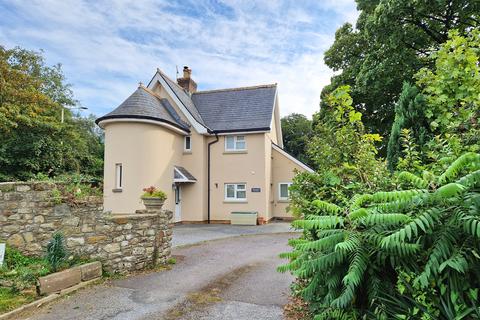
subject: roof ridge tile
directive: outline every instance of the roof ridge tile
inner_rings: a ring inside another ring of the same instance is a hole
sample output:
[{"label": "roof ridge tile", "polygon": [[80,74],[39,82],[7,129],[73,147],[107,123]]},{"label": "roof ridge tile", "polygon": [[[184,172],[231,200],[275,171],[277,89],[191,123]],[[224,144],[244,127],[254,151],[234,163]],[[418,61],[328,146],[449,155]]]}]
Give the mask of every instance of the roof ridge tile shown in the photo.
[{"label": "roof ridge tile", "polygon": [[191,94],[193,95],[197,94],[212,93],[218,92],[235,91],[251,90],[255,89],[268,88],[276,87],[278,83],[273,83],[275,84],[265,84],[261,85],[249,86],[230,88],[219,89],[205,90],[197,91]]}]

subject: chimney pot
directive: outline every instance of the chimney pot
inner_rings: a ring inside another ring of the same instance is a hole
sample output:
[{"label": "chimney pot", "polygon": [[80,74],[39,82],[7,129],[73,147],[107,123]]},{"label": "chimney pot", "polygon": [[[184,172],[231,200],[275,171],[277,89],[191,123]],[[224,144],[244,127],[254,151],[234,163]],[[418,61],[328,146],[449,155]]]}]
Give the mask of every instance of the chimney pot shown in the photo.
[{"label": "chimney pot", "polygon": [[190,70],[188,66],[184,66],[183,69],[183,76],[185,79],[189,79],[191,76],[192,69],[191,71],[191,68]]},{"label": "chimney pot", "polygon": [[195,92],[196,92],[197,86],[195,82],[191,77],[192,70],[187,66],[183,66],[183,77],[177,79],[177,83],[185,90],[189,93],[191,94]]}]

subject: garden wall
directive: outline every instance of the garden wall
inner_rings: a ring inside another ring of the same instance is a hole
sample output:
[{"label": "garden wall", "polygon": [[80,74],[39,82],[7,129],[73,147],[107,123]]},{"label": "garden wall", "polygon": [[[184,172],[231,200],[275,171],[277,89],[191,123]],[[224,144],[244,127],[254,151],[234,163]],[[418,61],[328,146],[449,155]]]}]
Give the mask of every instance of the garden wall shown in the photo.
[{"label": "garden wall", "polygon": [[29,255],[43,255],[47,244],[54,232],[60,231],[65,235],[66,245],[70,252],[81,256],[101,261],[107,271],[121,271],[142,269],[148,265],[166,262],[170,255],[172,231],[170,221],[172,213],[168,211],[152,211],[142,210],[132,214],[120,215],[113,215],[103,212],[102,201],[101,197],[91,197],[71,204],[64,203],[56,204],[51,192],[56,188],[55,184],[37,182],[27,183],[0,183],[0,242],[5,242]]}]

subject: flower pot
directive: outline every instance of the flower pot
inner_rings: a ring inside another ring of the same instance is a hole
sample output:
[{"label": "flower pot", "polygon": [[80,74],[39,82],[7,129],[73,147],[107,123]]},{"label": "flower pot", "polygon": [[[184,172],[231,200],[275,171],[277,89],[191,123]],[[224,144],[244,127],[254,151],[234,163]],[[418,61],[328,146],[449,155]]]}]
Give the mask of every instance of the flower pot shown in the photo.
[{"label": "flower pot", "polygon": [[257,223],[258,225],[262,225],[266,224],[266,221],[264,217],[258,217],[257,219]]},{"label": "flower pot", "polygon": [[161,210],[165,200],[161,198],[151,197],[142,197],[143,202],[147,210]]}]

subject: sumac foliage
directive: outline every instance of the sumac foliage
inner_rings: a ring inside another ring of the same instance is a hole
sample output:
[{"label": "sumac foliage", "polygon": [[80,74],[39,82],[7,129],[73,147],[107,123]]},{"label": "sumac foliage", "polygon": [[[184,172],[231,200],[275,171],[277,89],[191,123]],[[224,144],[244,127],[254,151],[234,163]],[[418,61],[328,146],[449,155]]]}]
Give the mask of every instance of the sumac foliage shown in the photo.
[{"label": "sumac foliage", "polygon": [[457,159],[440,176],[430,175],[426,178],[407,172],[400,172],[398,189],[394,191],[355,195],[347,205],[340,206],[320,200],[311,201],[309,214],[292,224],[303,231],[303,237],[289,241],[294,251],[280,255],[290,262],[278,268],[280,272],[292,272],[303,284],[301,295],[309,303],[316,313],[315,319],[354,319],[358,318],[395,319],[480,319],[480,309],[477,304],[480,277],[480,154],[467,153]]}]

